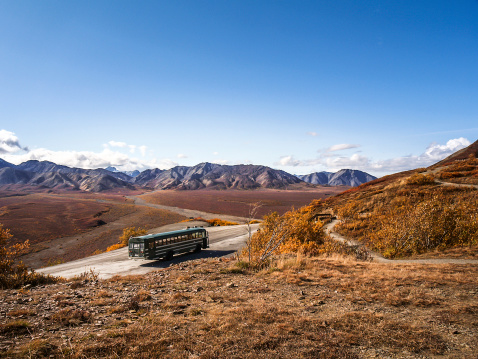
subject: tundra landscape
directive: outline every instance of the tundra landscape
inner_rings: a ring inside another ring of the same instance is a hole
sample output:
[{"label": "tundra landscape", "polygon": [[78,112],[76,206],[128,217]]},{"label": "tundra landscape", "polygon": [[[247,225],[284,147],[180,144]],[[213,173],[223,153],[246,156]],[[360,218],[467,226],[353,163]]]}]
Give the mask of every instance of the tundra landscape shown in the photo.
[{"label": "tundra landscape", "polygon": [[[2,341],[1,354],[6,357],[26,357],[63,356],[72,358],[91,357],[196,357],[200,358],[285,357],[361,358],[376,357],[475,357],[478,353],[478,307],[475,300],[478,290],[478,220],[477,201],[478,141],[464,150],[433,166],[387,176],[329,196],[313,190],[299,191],[296,200],[304,201],[305,192],[323,196],[296,210],[288,201],[289,211],[266,213],[260,228],[233,258],[202,258],[181,256],[171,263],[147,270],[145,274],[117,276],[102,279],[92,268],[68,279],[43,275],[3,278],[3,298],[0,304]],[[59,208],[58,214],[77,213],[61,219],[72,226],[61,228],[70,235],[76,230],[85,233],[94,231],[100,223],[84,220],[91,217],[106,222],[126,218],[145,226],[185,219],[171,212],[136,212],[131,196],[84,194],[50,194],[39,204]],[[217,201],[250,205],[256,203],[289,198],[294,191],[263,190],[243,191],[183,191],[152,192],[139,197],[144,201],[197,208],[201,198],[210,198],[205,208]],[[37,193],[20,197],[17,206],[35,206],[34,198],[41,198],[46,194]],[[339,225],[325,226],[335,216],[339,219]],[[337,241],[332,234],[339,232],[346,241]],[[423,206],[428,209],[424,212],[411,213]],[[380,258],[396,258],[400,260],[384,261]],[[12,210],[5,201],[4,211]],[[394,220],[408,225],[394,225]],[[18,197],[6,196],[3,200]]]},{"label": "tundra landscape", "polygon": [[423,0],[419,1],[168,0],[116,1],[2,0],[0,10],[0,358],[104,358],[239,359],[246,358],[399,359],[478,358],[478,1]]}]

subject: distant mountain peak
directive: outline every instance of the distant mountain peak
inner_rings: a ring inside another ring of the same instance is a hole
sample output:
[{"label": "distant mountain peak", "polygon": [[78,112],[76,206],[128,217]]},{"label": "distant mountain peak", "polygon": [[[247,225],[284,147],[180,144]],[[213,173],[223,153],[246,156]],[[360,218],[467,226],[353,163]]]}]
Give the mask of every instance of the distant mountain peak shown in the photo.
[{"label": "distant mountain peak", "polygon": [[312,173],[307,175],[297,176],[302,180],[309,183],[314,184],[322,185],[339,186],[350,186],[354,187],[359,185],[370,181],[376,179],[376,177],[362,171],[349,169],[342,169],[334,173],[325,171]]},{"label": "distant mountain peak", "polygon": [[[192,190],[204,188],[219,189],[250,189],[263,188],[284,189],[290,186],[308,186],[301,179],[286,172],[261,165],[244,164],[238,165],[223,165],[207,162],[203,162],[193,166],[177,166],[167,170],[155,169],[149,169],[142,172],[136,171],[127,171],[123,172],[112,166],[102,169],[89,169],[73,168],[45,161],[30,160],[16,166],[0,159],[0,185],[6,185],[17,184],[47,188],[70,189],[98,192],[121,188],[130,189],[140,188],[159,189],[171,189]],[[338,172],[341,176],[328,172],[322,172],[309,175],[314,181],[306,178],[306,182],[322,184],[330,184],[332,179],[339,185],[357,185],[370,178],[359,175],[361,171],[343,170]]]},{"label": "distant mountain peak", "polygon": [[0,168],[4,168],[7,167],[12,168],[16,167],[15,165],[8,162],[0,158]]}]

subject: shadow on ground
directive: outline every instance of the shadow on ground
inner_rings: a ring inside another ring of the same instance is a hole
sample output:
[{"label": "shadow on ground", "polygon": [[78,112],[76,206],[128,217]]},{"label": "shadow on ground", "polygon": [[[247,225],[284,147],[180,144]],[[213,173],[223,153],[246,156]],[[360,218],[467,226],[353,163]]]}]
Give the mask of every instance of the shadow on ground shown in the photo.
[{"label": "shadow on ground", "polygon": [[144,263],[140,265],[140,267],[155,268],[165,268],[170,266],[174,264],[178,264],[189,261],[198,259],[209,258],[217,258],[231,255],[237,251],[231,250],[204,250],[198,253],[186,253],[178,255],[175,255],[173,259],[168,261],[163,259]]}]

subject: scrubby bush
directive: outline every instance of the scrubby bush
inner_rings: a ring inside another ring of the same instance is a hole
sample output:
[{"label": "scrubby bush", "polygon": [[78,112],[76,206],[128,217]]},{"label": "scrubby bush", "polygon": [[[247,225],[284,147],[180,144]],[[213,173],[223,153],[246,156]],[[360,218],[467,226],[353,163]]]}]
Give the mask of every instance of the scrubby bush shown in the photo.
[{"label": "scrubby bush", "polygon": [[478,245],[478,198],[475,190],[455,187],[416,186],[418,187],[397,186],[388,188],[385,192],[367,193],[347,200],[336,206],[337,213],[341,215],[342,223],[335,228],[346,237],[355,239],[365,244],[371,249],[381,252],[385,256],[390,258],[423,253],[434,250],[441,250],[453,247]]},{"label": "scrubby bush", "polygon": [[380,216],[374,219],[379,230],[369,232],[369,243],[388,257],[394,257],[398,255],[408,255],[426,252],[435,249],[443,249],[455,246],[471,245],[478,244],[478,213],[470,213],[467,209],[465,203],[451,203],[442,196],[437,195],[419,203],[410,202],[399,208],[390,208]]},{"label": "scrubby bush", "polygon": [[249,242],[240,255],[241,257],[248,258],[257,263],[262,262],[273,254],[286,253],[294,253],[301,252],[305,254],[318,254],[325,236],[322,229],[323,224],[320,220],[316,220],[314,216],[313,210],[316,206],[312,205],[303,207],[298,210],[292,210],[280,216],[275,212],[265,217],[258,231],[252,237]]},{"label": "scrubby bush", "polygon": [[119,238],[119,243],[113,245],[107,248],[106,251],[107,252],[128,246],[129,238],[134,237],[141,236],[147,234],[146,230],[140,227],[136,228],[137,227],[128,227],[123,229],[123,233],[122,234]]},{"label": "scrubby bush", "polygon": [[238,223],[230,221],[224,220],[218,218],[214,218],[209,220],[207,220],[201,217],[197,217],[195,218],[190,218],[182,221],[180,222],[200,221],[208,223],[211,226],[225,226],[238,225]]},{"label": "scrubby bush", "polygon": [[207,220],[207,222],[212,226],[225,226],[238,225],[238,223],[230,221],[222,220],[218,218],[213,218],[215,219]]},{"label": "scrubby bush", "polygon": [[426,185],[434,184],[435,182],[434,178],[432,175],[428,175],[419,173],[416,173],[408,178],[406,182],[409,185],[415,185],[419,186]]},{"label": "scrubby bush", "polygon": [[57,282],[59,279],[53,276],[40,274],[28,269],[18,258],[21,253],[29,247],[28,241],[21,244],[9,245],[9,241],[13,238],[9,230],[4,228],[2,224],[0,224],[0,289],[14,288],[18,288],[27,284],[34,285]]}]

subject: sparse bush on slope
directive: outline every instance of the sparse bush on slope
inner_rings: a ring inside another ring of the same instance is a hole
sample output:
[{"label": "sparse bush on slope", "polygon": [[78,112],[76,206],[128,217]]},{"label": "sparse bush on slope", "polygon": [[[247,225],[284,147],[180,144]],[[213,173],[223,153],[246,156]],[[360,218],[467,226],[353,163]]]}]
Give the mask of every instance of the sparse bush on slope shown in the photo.
[{"label": "sparse bush on slope", "polygon": [[58,279],[49,275],[47,276],[29,270],[22,262],[18,262],[18,258],[22,251],[28,248],[29,244],[28,241],[21,244],[16,244],[12,246],[7,245],[12,236],[9,230],[4,228],[2,224],[0,224],[0,289],[17,288],[28,284],[33,285],[56,282]]},{"label": "sparse bush on slope", "polygon": [[319,254],[321,245],[323,245],[325,236],[322,229],[324,223],[319,220],[315,219],[314,214],[318,201],[314,201],[311,205],[287,212],[284,215],[280,216],[275,212],[265,217],[258,231],[252,237],[247,247],[245,247],[241,254],[244,258],[249,257],[249,249],[251,252],[251,258],[253,262],[259,263],[263,261],[273,254],[286,253],[294,253],[301,252],[305,254]]},{"label": "sparse bush on slope", "polygon": [[129,239],[130,237],[134,237],[141,236],[147,234],[146,230],[140,227],[136,228],[137,227],[128,227],[123,229],[123,233],[122,234],[119,238],[119,243],[113,245],[107,248],[106,251],[107,252],[128,246]]},{"label": "sparse bush on slope", "polygon": [[442,196],[437,195],[418,203],[408,202],[398,207],[387,208],[381,215],[376,214],[374,218],[370,218],[371,226],[378,229],[374,231],[370,231],[369,235],[368,244],[380,251],[386,256],[392,258],[396,256],[417,254],[436,249],[443,249],[451,247],[478,244],[478,214],[468,211],[465,203],[452,203]]},{"label": "sparse bush on slope", "polygon": [[435,183],[427,185],[423,179],[410,181],[416,175],[405,180],[405,186],[397,183],[354,195],[334,206],[342,222],[337,228],[344,236],[358,240],[364,243],[371,249],[379,251],[385,256],[391,258],[424,253],[434,250],[441,250],[454,247],[478,245],[478,198],[476,190],[467,188],[457,188],[440,186]]}]

